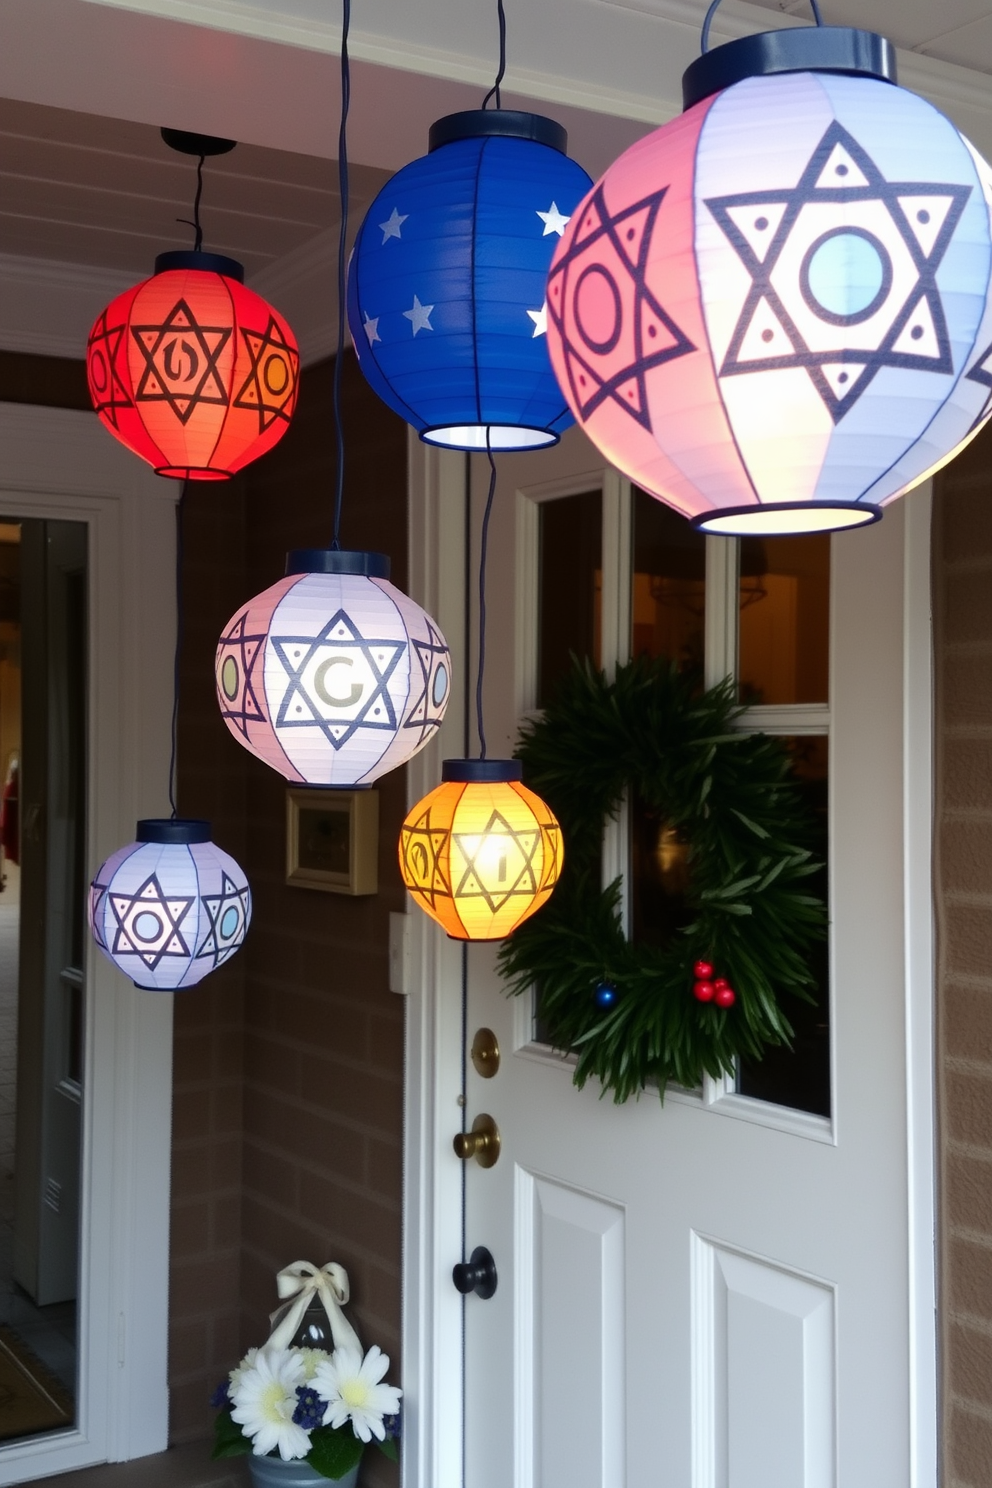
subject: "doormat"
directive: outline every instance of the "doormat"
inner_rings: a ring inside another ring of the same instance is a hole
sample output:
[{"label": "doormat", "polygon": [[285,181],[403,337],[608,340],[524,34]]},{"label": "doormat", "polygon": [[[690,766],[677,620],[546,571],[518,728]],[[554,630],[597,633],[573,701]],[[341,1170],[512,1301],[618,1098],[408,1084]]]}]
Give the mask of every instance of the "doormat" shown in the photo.
[{"label": "doormat", "polygon": [[74,1404],[65,1388],[25,1346],[18,1336],[8,1327],[0,1326],[0,1440],[71,1426],[74,1418]]}]

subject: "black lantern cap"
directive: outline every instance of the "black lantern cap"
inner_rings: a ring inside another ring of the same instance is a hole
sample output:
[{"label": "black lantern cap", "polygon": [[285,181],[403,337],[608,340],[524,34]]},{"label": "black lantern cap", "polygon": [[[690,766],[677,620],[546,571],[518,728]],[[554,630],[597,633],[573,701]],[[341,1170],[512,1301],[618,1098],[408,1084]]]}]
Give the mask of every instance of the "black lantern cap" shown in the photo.
[{"label": "black lantern cap", "polygon": [[567,132],[563,126],[548,117],[521,111],[500,109],[478,109],[460,112],[442,117],[431,126],[429,134],[429,153],[456,140],[485,137],[501,137],[527,140],[545,145],[562,153],[567,153]]},{"label": "black lantern cap", "polygon": [[776,30],[738,38],[704,53],[685,70],[682,81],[684,110],[749,77],[792,72],[825,72],[868,77],[897,84],[896,49],[888,39],[876,33],[847,27],[811,26]]},{"label": "black lantern cap", "polygon": [[522,762],[517,759],[447,759],[442,762],[442,782],[473,783],[485,783],[489,784],[518,782],[522,780]]},{"label": "black lantern cap", "polygon": [[211,826],[208,821],[200,819],[141,819],[137,821],[136,841],[169,845],[186,845],[211,841]]},{"label": "black lantern cap", "polygon": [[196,157],[211,157],[228,153],[236,147],[237,141],[231,139],[193,132],[162,127],[160,132],[163,140],[170,148],[180,153]]},{"label": "black lantern cap", "polygon": [[240,262],[227,256],[193,250],[173,250],[161,253],[156,257],[154,271],[156,275],[170,270],[185,269],[192,269],[220,274],[244,284],[244,267]]},{"label": "black lantern cap", "polygon": [[387,555],[366,551],[310,548],[293,550],[287,553],[285,572],[286,576],[311,573],[346,574],[386,579],[390,576],[391,563]]}]

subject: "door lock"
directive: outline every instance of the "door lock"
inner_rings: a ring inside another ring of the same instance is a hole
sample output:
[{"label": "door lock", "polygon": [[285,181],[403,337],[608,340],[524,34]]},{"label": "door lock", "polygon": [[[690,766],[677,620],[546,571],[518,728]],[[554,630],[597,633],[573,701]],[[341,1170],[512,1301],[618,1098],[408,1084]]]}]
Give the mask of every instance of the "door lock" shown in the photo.
[{"label": "door lock", "polygon": [[496,1036],[491,1029],[484,1027],[477,1030],[471,1049],[471,1058],[473,1066],[479,1076],[485,1079],[493,1078],[500,1066],[500,1050]]},{"label": "door lock", "polygon": [[458,1132],[453,1139],[454,1151],[458,1157],[466,1161],[474,1158],[480,1166],[487,1169],[493,1167],[499,1158],[501,1146],[501,1135],[494,1119],[489,1114],[481,1113],[475,1119],[470,1132]]}]

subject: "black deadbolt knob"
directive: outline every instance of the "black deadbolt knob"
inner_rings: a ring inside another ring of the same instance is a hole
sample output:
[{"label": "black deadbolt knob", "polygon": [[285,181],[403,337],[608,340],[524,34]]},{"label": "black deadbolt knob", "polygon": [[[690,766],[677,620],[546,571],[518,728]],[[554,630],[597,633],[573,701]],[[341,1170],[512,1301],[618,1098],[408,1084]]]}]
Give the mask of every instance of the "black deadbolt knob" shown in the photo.
[{"label": "black deadbolt knob", "polygon": [[494,1258],[487,1248],[480,1246],[474,1249],[469,1261],[456,1264],[453,1270],[453,1279],[456,1289],[465,1296],[474,1292],[482,1300],[489,1300],[497,1290],[498,1278]]}]

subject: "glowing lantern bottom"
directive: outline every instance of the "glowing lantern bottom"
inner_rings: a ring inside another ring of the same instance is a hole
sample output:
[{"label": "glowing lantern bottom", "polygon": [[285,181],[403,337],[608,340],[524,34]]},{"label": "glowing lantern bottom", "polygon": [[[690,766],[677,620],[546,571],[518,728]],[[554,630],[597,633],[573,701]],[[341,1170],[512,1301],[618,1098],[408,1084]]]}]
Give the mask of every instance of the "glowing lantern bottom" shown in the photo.
[{"label": "glowing lantern bottom", "polygon": [[498,940],[504,938],[547,901],[560,875],[563,858],[561,828],[547,804],[521,783],[522,769],[518,760],[446,760],[442,769],[442,784],[424,798],[409,813],[400,832],[399,859],[403,880],[418,904],[441,925],[451,938],[466,940]]},{"label": "glowing lantern bottom", "polygon": [[251,896],[247,879],[236,861],[210,841],[210,825],[206,821],[187,819],[145,819],[137,822],[137,840],[111,855],[98,871],[90,888],[89,917],[96,946],[138,986],[148,990],[174,991],[191,987],[231,957],[242,945],[251,917]]}]

